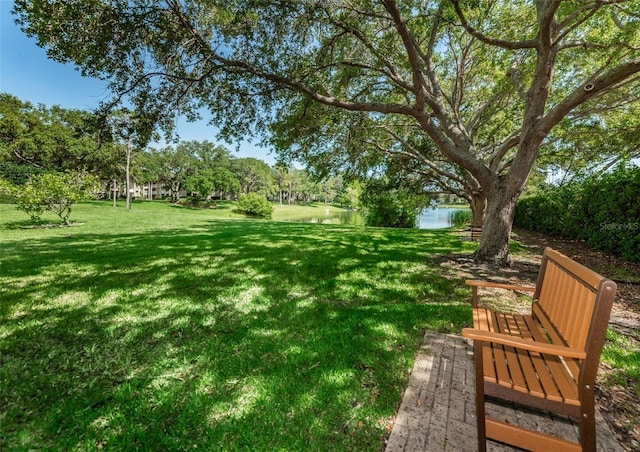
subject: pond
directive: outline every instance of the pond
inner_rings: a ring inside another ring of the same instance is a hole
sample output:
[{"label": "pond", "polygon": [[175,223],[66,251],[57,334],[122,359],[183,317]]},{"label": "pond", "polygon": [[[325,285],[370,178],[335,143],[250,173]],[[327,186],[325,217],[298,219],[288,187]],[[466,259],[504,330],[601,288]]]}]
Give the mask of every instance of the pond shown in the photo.
[{"label": "pond", "polygon": [[[421,229],[439,229],[453,226],[452,219],[454,212],[469,209],[461,208],[451,208],[446,207],[442,208],[435,208],[424,209],[419,215],[417,219],[417,227]],[[346,211],[344,212],[334,212],[326,213],[323,217],[318,216],[314,217],[289,219],[291,221],[310,223],[336,224],[353,225],[365,225],[364,217],[356,211]]]},{"label": "pond", "polygon": [[439,229],[454,226],[453,219],[454,214],[458,211],[464,211],[470,209],[460,208],[440,207],[442,208],[432,208],[424,209],[419,215],[417,220],[419,229]]},{"label": "pond", "polygon": [[309,223],[333,224],[354,225],[365,225],[365,220],[363,216],[356,211],[351,211],[331,212],[327,209],[324,214],[326,215],[303,218],[296,217],[287,219],[286,221]]}]

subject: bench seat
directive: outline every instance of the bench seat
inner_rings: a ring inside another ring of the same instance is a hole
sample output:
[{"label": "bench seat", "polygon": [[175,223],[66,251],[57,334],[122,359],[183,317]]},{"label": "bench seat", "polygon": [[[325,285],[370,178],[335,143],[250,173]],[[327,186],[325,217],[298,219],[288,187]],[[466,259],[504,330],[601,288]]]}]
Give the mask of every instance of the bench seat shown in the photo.
[{"label": "bench seat", "polygon": [[[526,394],[579,407],[578,384],[578,368],[577,359],[515,348],[515,347],[492,342],[483,342],[484,380]],[[545,344],[553,345],[532,315],[523,315],[494,312],[484,308],[475,308],[473,312],[475,327],[483,331],[499,333],[532,341],[531,347]]]}]

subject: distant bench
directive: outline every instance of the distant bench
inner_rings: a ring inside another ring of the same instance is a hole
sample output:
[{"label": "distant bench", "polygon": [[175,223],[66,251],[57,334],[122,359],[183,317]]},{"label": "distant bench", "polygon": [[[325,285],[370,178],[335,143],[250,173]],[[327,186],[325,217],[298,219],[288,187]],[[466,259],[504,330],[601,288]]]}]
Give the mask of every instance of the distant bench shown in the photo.
[{"label": "distant bench", "polygon": [[[485,451],[487,437],[525,449],[553,451],[596,450],[594,383],[617,284],[548,247],[544,252],[540,270],[535,288],[470,280],[466,282],[472,287],[472,296],[474,328],[463,328],[462,335],[474,341],[478,442],[480,451]],[[569,416],[579,421],[580,444],[515,426],[508,418],[503,422],[485,416],[485,395]],[[478,287],[507,289],[533,292],[531,315],[520,315],[495,312],[478,306]]]},{"label": "distant bench", "polygon": [[473,241],[480,240],[482,236],[483,225],[471,225],[470,228],[471,240]]}]

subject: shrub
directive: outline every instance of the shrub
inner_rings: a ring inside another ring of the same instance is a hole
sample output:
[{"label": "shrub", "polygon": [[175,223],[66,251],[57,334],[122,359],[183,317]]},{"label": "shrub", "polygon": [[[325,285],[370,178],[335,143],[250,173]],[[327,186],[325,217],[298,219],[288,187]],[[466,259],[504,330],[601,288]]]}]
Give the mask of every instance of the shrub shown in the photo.
[{"label": "shrub", "polygon": [[567,238],[585,241],[595,248],[624,258],[631,261],[640,262],[640,204],[637,197],[640,192],[640,168],[623,166],[610,173],[588,179],[580,183],[574,183],[566,186],[550,188],[535,196],[523,199],[518,202],[514,220],[514,224],[521,227]]},{"label": "shrub", "polygon": [[39,221],[40,217],[45,210],[55,213],[64,225],[70,225],[69,218],[71,211],[71,206],[80,200],[87,199],[99,189],[99,182],[95,177],[69,173],[62,174],[58,173],[46,173],[32,177],[32,181],[24,185],[15,187],[14,194],[18,209],[28,214],[34,222]]},{"label": "shrub", "polygon": [[383,191],[372,195],[370,194],[364,201],[366,209],[366,224],[370,226],[401,228],[415,228],[419,210],[411,197],[405,195],[402,191],[396,190]]},{"label": "shrub", "polygon": [[267,200],[265,196],[262,196],[256,193],[249,193],[249,194],[242,196],[237,203],[237,210],[245,214],[258,217],[270,218],[273,212],[273,205]]}]

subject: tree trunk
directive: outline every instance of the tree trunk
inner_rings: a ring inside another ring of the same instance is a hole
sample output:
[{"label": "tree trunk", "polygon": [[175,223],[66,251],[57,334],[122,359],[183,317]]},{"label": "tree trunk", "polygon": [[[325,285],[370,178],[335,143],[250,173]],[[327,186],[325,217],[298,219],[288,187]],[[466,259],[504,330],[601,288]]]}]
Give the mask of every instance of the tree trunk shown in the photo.
[{"label": "tree trunk", "polygon": [[116,207],[117,203],[117,179],[113,179],[113,207]]},{"label": "tree trunk", "polygon": [[479,246],[474,255],[474,259],[477,261],[494,263],[498,265],[509,265],[511,262],[509,255],[509,243],[516,202],[519,195],[519,190],[516,194],[510,192],[506,187],[500,187],[488,198],[486,213],[484,221],[482,235]]},{"label": "tree trunk", "polygon": [[472,213],[472,221],[471,226],[474,227],[482,228],[484,224],[487,206],[487,199],[483,192],[476,192],[471,195],[470,205]]},{"label": "tree trunk", "polygon": [[131,144],[130,140],[127,141],[126,156],[126,208],[131,210],[131,199],[132,195],[131,190],[130,170],[131,150]]}]

